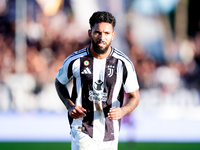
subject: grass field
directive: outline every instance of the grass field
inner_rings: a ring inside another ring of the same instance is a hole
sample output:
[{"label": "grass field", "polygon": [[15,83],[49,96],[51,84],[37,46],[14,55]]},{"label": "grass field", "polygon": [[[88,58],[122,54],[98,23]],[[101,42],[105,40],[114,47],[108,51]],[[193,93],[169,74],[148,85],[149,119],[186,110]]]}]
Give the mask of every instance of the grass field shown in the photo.
[{"label": "grass field", "polygon": [[[140,143],[142,142],[135,143],[131,142],[129,143],[119,143],[119,146],[118,150],[200,150],[200,143]],[[0,142],[0,150],[70,150],[70,143],[66,142]]]}]

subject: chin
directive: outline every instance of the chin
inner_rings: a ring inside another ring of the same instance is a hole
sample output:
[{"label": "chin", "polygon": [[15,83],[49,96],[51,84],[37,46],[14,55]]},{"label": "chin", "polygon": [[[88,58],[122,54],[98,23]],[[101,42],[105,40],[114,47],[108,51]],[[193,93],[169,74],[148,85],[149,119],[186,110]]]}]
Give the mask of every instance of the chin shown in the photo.
[{"label": "chin", "polygon": [[107,52],[108,48],[102,48],[98,47],[100,48],[95,49],[95,52],[99,54],[105,54]]}]

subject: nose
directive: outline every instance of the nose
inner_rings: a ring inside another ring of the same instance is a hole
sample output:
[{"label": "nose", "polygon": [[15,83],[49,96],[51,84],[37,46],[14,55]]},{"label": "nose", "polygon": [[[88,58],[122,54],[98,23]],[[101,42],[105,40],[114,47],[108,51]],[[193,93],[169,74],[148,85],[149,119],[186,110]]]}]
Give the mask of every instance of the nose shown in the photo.
[{"label": "nose", "polygon": [[106,34],[102,33],[99,35],[99,39],[103,40],[101,41],[105,40],[105,35]]}]

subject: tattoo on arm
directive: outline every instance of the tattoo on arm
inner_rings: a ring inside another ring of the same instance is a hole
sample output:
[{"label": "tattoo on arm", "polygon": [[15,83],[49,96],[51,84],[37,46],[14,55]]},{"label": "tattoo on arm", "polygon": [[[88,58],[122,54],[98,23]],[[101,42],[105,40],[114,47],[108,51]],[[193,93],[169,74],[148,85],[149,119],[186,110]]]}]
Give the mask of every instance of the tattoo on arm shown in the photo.
[{"label": "tattoo on arm", "polygon": [[129,93],[128,92],[129,98],[127,102],[122,108],[122,110],[124,114],[125,115],[133,111],[138,105],[140,100],[139,95],[139,91],[135,91],[137,92]]}]

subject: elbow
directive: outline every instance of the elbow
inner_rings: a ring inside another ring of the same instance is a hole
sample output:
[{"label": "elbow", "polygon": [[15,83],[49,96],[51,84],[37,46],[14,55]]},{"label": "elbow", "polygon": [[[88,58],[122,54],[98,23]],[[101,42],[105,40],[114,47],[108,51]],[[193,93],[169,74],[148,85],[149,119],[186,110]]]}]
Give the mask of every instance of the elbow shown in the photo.
[{"label": "elbow", "polygon": [[139,96],[137,97],[136,98],[136,103],[138,107],[140,100],[140,96]]},{"label": "elbow", "polygon": [[136,95],[136,101],[138,107],[140,100],[140,98],[139,89]]},{"label": "elbow", "polygon": [[55,86],[57,91],[61,90],[61,89],[65,86],[61,84],[57,78],[55,80]]},{"label": "elbow", "polygon": [[140,101],[140,97],[139,90],[136,90],[136,91],[129,93],[129,99],[133,99],[134,102],[137,107]]},{"label": "elbow", "polygon": [[62,85],[56,77],[55,81],[55,85],[56,87],[60,87]]},{"label": "elbow", "polygon": [[59,83],[59,82],[57,78],[55,80],[55,86],[57,90]]}]

